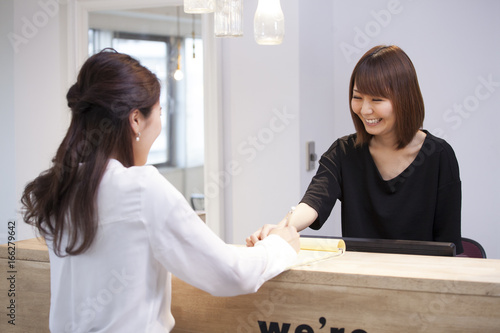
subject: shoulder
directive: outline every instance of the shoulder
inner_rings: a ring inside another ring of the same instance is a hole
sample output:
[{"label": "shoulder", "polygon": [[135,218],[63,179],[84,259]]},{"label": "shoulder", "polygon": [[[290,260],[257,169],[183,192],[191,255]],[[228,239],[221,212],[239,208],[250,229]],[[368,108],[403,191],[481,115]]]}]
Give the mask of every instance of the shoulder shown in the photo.
[{"label": "shoulder", "polygon": [[111,222],[128,217],[137,220],[138,218],[143,221],[160,221],[159,216],[165,217],[176,207],[180,207],[182,203],[186,202],[184,196],[153,166],[144,166],[124,167],[118,160],[110,160],[99,187],[98,194],[99,217],[102,223],[106,223]]},{"label": "shoulder", "polygon": [[155,167],[151,166],[138,166],[126,167],[122,165],[119,161],[112,159],[108,162],[108,166],[104,178],[109,178],[104,180],[108,180],[108,179],[114,183],[120,183],[125,187],[129,186],[132,187],[137,187],[142,185],[140,184],[148,183],[148,185],[152,185],[157,182],[161,182],[161,178],[163,178]]},{"label": "shoulder", "polygon": [[335,141],[333,143],[325,153],[325,155],[327,155],[343,153],[345,154],[349,152],[357,149],[356,142],[357,135],[354,133],[355,134],[350,134],[339,138]]},{"label": "shoulder", "polygon": [[144,166],[139,166],[125,167],[119,162],[115,160],[110,160],[105,174],[103,177],[102,183],[108,185],[107,187],[117,192],[117,196],[134,193],[139,194],[144,197],[148,198],[163,197],[174,194],[178,192],[158,170],[156,167],[148,165]]},{"label": "shoulder", "polygon": [[458,167],[458,162],[454,151],[451,145],[445,140],[441,138],[437,137],[433,135],[429,132],[424,130],[427,135],[422,148],[422,151],[427,155],[437,154],[442,168],[454,174],[458,175],[459,172]]},{"label": "shoulder", "polygon": [[453,149],[449,143],[443,139],[435,136],[429,132],[424,130],[424,131],[427,135],[424,141],[424,144],[425,148],[432,152],[434,152],[442,154],[446,157],[449,158],[456,159],[455,153]]},{"label": "shoulder", "polygon": [[159,200],[164,203],[167,201],[172,202],[179,200],[184,200],[184,198],[180,192],[162,175],[156,167],[149,165],[146,166],[134,167],[129,168],[131,172],[138,173],[138,179],[145,195],[146,201],[157,201]]}]

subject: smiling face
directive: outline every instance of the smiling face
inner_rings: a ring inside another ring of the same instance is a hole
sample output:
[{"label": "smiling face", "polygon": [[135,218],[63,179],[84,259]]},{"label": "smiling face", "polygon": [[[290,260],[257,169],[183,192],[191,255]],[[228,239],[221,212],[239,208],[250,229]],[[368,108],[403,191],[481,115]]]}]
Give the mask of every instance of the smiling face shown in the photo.
[{"label": "smiling face", "polygon": [[349,84],[349,101],[351,114],[357,135],[356,144],[360,145],[369,143],[375,135],[380,137],[380,135],[391,134],[388,138],[395,142],[398,150],[403,148],[412,141],[415,135],[423,124],[424,116],[424,106],[415,69],[410,59],[399,47],[379,45],[367,51],[358,62],[353,70]]},{"label": "smiling face", "polygon": [[371,135],[376,136],[395,137],[395,129],[396,117],[392,103],[388,98],[373,96],[359,92],[355,83],[352,93],[351,106],[352,110],[360,119],[364,125],[366,132]]}]

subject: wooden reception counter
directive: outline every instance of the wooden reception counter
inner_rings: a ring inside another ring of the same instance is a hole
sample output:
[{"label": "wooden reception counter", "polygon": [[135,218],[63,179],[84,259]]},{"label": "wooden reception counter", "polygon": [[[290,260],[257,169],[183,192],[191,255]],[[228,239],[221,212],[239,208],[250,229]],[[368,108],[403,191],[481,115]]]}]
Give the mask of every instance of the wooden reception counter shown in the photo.
[{"label": "wooden reception counter", "polygon": [[178,280],[174,282],[173,311],[177,323],[175,332],[296,332],[357,332],[500,332],[500,260],[365,253],[347,251],[343,256],[290,270],[263,285],[256,294],[227,298],[213,297]]},{"label": "wooden reception counter", "polygon": [[[190,286],[174,277],[172,311],[176,321],[174,332],[218,333],[269,332],[280,333],[317,332],[339,333],[410,332],[500,332],[500,260],[348,252],[344,255],[308,265],[294,268],[265,283],[257,293],[229,298],[215,297]],[[43,243],[34,239],[16,242],[16,269],[15,278],[16,326],[8,324],[11,281],[3,277],[0,286],[2,317],[0,324],[0,332],[48,332],[50,272],[47,249]],[[3,244],[0,249],[1,270],[9,277],[7,246]]]}]

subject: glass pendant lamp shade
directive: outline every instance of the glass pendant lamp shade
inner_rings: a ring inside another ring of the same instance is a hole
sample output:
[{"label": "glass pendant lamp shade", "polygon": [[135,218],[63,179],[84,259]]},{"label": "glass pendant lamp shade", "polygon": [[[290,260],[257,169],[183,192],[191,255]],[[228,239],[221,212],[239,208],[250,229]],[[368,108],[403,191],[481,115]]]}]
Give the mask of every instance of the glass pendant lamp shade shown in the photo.
[{"label": "glass pendant lamp shade", "polygon": [[216,0],[215,16],[214,27],[214,32],[216,37],[239,37],[243,36],[243,23],[242,19],[243,15],[243,0]]},{"label": "glass pendant lamp shade", "polygon": [[214,12],[215,6],[215,0],[184,0],[184,12],[187,13],[195,14],[210,13]]},{"label": "glass pendant lamp shade", "polygon": [[254,34],[256,42],[261,45],[274,45],[281,44],[284,36],[284,17],[279,0],[259,0],[256,12],[254,18]]}]

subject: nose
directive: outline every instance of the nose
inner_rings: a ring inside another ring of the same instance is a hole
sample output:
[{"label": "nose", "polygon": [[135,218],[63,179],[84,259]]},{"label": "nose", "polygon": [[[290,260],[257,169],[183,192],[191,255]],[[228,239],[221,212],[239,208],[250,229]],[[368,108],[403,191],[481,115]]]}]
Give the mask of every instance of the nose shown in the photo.
[{"label": "nose", "polygon": [[360,113],[363,115],[369,115],[373,113],[373,110],[370,102],[365,99],[363,102]]}]

